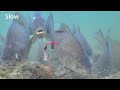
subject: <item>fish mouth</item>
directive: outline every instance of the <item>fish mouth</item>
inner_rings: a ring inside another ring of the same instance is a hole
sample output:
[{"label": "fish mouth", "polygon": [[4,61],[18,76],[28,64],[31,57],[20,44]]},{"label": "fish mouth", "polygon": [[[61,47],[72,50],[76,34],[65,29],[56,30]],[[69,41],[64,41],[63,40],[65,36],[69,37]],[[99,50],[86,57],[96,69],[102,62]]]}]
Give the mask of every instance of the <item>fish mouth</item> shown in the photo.
[{"label": "fish mouth", "polygon": [[44,34],[45,32],[44,27],[36,27],[38,28],[34,29],[37,35],[38,34],[39,35],[40,34]]},{"label": "fish mouth", "polygon": [[41,34],[45,34],[44,30],[40,30],[36,31],[36,34],[39,34],[37,35]]}]

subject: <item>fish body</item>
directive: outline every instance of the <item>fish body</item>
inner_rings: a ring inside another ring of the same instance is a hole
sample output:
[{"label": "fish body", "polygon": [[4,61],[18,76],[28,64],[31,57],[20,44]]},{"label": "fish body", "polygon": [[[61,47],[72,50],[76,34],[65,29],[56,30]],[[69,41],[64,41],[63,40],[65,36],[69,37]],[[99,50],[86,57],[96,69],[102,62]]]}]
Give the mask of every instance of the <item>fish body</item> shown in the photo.
[{"label": "fish body", "polygon": [[59,45],[57,49],[58,53],[58,56],[61,63],[65,66],[73,70],[82,74],[85,73],[83,74],[87,73],[91,73],[92,62],[91,64],[90,59],[84,49],[82,45],[78,41],[72,34],[70,31],[69,27],[65,24],[62,24],[58,30],[58,31],[55,32],[56,37],[56,41],[59,42]]},{"label": "fish body", "polygon": [[27,57],[29,51],[30,45],[29,31],[26,27],[26,24],[25,19],[21,13],[19,12],[14,13],[18,15],[19,15],[20,18],[16,20],[13,20],[13,21],[10,26],[7,33],[5,42],[3,46],[1,54],[1,58],[3,61],[8,60],[9,60],[9,61],[13,59],[14,60],[18,58],[15,56],[18,56],[22,59]]},{"label": "fish body", "polygon": [[101,54],[95,64],[96,65],[95,68],[95,74],[98,76],[96,77],[101,77],[108,76],[110,73],[112,69],[112,56],[113,58],[112,53],[112,49],[110,37],[110,30],[108,30],[106,34],[106,36],[104,36],[105,40],[104,39],[105,42],[104,43],[103,50]]},{"label": "fish body", "polygon": [[87,53],[90,58],[92,55],[92,50],[90,46],[85,37],[80,30],[79,26],[75,28],[75,25],[74,27],[74,35],[73,33],[74,36],[79,42],[83,47],[84,49]]}]

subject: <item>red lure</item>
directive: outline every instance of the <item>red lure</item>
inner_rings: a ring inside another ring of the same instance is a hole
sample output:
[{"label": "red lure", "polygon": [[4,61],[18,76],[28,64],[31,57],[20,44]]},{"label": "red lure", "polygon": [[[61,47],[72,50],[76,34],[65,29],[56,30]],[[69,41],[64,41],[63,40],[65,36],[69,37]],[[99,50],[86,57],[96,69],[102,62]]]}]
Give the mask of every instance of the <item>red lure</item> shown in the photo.
[{"label": "red lure", "polygon": [[48,42],[47,44],[59,45],[59,43],[57,42]]}]

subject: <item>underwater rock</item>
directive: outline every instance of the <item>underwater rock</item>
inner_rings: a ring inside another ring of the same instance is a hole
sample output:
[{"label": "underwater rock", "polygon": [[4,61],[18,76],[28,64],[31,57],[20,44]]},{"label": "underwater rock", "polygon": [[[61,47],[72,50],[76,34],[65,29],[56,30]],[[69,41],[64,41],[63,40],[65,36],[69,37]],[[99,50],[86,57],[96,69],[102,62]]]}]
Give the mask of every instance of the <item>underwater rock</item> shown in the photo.
[{"label": "underwater rock", "polygon": [[120,72],[118,72],[116,73],[111,75],[107,77],[98,78],[101,79],[120,79]]},{"label": "underwater rock", "polygon": [[52,65],[48,65],[48,64],[46,65],[34,62],[27,61],[25,60],[26,61],[21,61],[15,65],[13,66],[7,66],[9,65],[5,66],[6,65],[0,66],[0,78],[3,79],[87,79],[94,78],[90,75],[83,75],[76,72],[70,69],[65,67],[61,64],[60,63],[53,67]]},{"label": "underwater rock", "polygon": [[13,72],[8,75],[8,78],[15,79],[48,79],[52,78],[52,77],[54,73],[52,68],[51,67],[40,64],[37,64],[28,62],[24,62],[24,63],[16,67]]},{"label": "underwater rock", "polygon": [[4,65],[0,65],[0,77],[8,79],[6,78],[8,78],[8,74],[14,71],[15,66],[11,65],[13,66]]},{"label": "underwater rock", "polygon": [[0,79],[7,79],[5,78],[0,76]]},{"label": "underwater rock", "polygon": [[57,79],[92,79],[94,77],[90,75],[83,75],[75,71],[70,69],[63,66],[61,68],[60,66],[58,70],[57,68],[54,74],[54,78]]}]

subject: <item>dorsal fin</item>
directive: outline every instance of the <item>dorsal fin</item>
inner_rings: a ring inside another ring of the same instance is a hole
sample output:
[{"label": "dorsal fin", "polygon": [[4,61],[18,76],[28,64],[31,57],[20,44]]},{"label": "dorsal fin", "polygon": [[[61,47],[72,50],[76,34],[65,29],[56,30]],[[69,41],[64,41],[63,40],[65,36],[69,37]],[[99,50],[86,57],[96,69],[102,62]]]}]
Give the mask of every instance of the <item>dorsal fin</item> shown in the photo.
[{"label": "dorsal fin", "polygon": [[24,16],[20,11],[17,11],[13,14],[20,17],[17,18],[19,19],[13,19],[13,21],[17,22],[22,25],[22,26],[27,27],[27,21]]},{"label": "dorsal fin", "polygon": [[100,46],[104,46],[105,44],[105,37],[101,29],[99,29],[99,31],[94,34],[96,35],[95,38],[100,44]]},{"label": "dorsal fin", "polygon": [[30,45],[34,44],[36,42],[38,38],[36,34],[34,35],[33,36],[30,41]]},{"label": "dorsal fin", "polygon": [[69,27],[64,23],[62,23],[57,31],[58,32],[71,32]]},{"label": "dorsal fin", "polygon": [[50,13],[47,20],[45,27],[46,32],[49,34],[53,33],[54,31],[54,20],[52,12],[50,12]]}]

